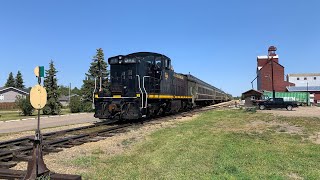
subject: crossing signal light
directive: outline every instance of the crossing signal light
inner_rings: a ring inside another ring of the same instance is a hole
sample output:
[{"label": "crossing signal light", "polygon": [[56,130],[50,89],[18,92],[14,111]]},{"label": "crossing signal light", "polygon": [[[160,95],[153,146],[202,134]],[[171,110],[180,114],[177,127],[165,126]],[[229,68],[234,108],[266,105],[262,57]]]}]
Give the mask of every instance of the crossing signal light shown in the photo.
[{"label": "crossing signal light", "polygon": [[35,73],[36,77],[44,77],[44,66],[37,66],[34,70],[34,75]]}]

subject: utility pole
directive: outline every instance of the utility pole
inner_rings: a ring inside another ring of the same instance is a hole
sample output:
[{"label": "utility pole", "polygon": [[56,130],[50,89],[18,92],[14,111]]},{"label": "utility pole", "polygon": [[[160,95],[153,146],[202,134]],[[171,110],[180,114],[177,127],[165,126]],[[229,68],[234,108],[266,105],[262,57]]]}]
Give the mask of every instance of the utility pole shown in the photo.
[{"label": "utility pole", "polygon": [[272,80],[272,86],[273,98],[275,98],[275,92],[274,83],[274,79],[273,64],[273,57],[275,54],[275,50],[276,52],[277,48],[273,46],[270,46],[268,50],[268,61],[271,56],[270,62],[271,60],[271,69],[272,73],[271,74],[272,78],[271,76]]},{"label": "utility pole", "polygon": [[308,81],[307,84],[307,107],[309,103],[309,99],[310,97],[308,91]]},{"label": "utility pole", "polygon": [[69,85],[69,104],[70,106],[71,96],[71,82]]}]

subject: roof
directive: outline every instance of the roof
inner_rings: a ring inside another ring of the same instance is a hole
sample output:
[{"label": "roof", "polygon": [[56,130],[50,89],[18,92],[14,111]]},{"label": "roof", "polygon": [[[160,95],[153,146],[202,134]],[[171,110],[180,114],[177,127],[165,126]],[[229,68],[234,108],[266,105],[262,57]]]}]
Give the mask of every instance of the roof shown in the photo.
[{"label": "roof", "polygon": [[[257,59],[268,59],[268,56],[266,55],[262,56],[257,56]],[[279,56],[277,55],[275,56],[271,56],[274,58],[279,58]]]},{"label": "roof", "polygon": [[295,86],[289,86],[288,88],[287,86],[287,90],[290,92],[300,92],[315,91],[320,91],[320,86],[297,86],[299,87]]},{"label": "roof", "polygon": [[262,92],[252,89],[250,90],[249,90],[241,94],[246,94],[252,91],[253,92],[260,94],[264,94]]},{"label": "roof", "polygon": [[4,91],[8,90],[12,89],[10,90],[15,90],[21,93],[25,94],[29,94],[29,92],[27,90],[15,88],[16,87],[0,87],[0,93]]},{"label": "roof", "polygon": [[112,57],[111,57],[107,59],[119,58],[120,56],[123,57],[139,57],[154,56],[161,56],[167,59],[171,59],[170,58],[162,54],[151,52],[135,52],[137,53],[133,53],[126,55],[119,55]]},{"label": "roof", "polygon": [[[263,66],[258,66],[258,71],[259,71],[265,67],[266,67],[266,66],[270,61],[271,63],[271,58],[270,60],[266,62]],[[277,62],[275,61],[273,61],[273,63],[278,65],[284,68],[284,66],[283,66]]]},{"label": "roof", "polygon": [[190,80],[197,83],[201,84],[207,87],[215,90],[216,91],[221,92],[219,93],[224,93],[226,94],[224,91],[214,86],[209,84],[210,83],[207,83],[200,79],[190,74],[185,74],[186,77],[187,75],[188,80]]},{"label": "roof", "polygon": [[[69,97],[70,96],[67,96],[63,95],[59,97],[59,101],[69,101]],[[72,94],[70,97],[78,96],[80,96],[76,94]]]},{"label": "roof", "polygon": [[288,76],[295,77],[300,77],[305,76],[303,77],[312,76],[320,76],[320,73],[302,73],[298,74],[288,74]]}]

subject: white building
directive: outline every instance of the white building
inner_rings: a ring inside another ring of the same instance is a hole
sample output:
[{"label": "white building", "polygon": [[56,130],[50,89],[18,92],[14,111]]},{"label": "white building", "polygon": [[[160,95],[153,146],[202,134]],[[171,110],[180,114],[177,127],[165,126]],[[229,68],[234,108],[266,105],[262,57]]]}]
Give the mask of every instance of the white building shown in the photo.
[{"label": "white building", "polygon": [[296,87],[300,87],[315,86],[320,86],[320,73],[307,73],[303,74],[288,74],[287,77],[287,81],[295,84]]}]

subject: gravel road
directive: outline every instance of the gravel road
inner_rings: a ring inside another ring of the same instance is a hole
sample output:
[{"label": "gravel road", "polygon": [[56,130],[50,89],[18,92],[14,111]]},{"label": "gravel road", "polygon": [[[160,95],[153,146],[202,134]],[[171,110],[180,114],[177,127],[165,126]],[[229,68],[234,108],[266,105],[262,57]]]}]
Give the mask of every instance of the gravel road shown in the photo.
[{"label": "gravel road", "polygon": [[[46,117],[41,118],[40,123],[40,127],[43,128],[47,128],[77,124],[90,123],[95,122],[100,120],[93,117],[93,113],[86,113],[84,114],[74,114],[58,116]],[[35,130],[37,125],[37,120],[35,119],[29,119],[27,120],[20,120],[16,121],[4,122],[0,121],[0,134],[7,133],[19,132],[26,131]]]}]

